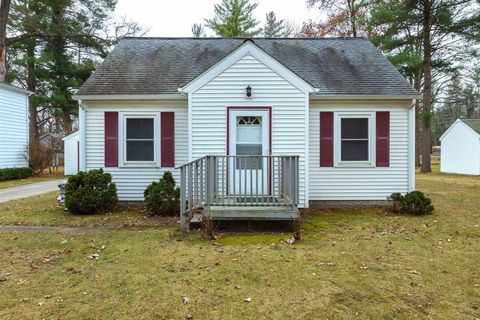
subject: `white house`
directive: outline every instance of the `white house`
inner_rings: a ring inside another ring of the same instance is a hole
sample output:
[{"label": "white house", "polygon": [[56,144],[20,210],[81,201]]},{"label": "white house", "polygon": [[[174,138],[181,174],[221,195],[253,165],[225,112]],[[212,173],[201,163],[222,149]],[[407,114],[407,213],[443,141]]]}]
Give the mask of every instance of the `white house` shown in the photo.
[{"label": "white house", "polygon": [[183,182],[183,204],[188,206],[221,207],[248,205],[252,207],[291,205],[293,209],[339,202],[346,204],[350,201],[383,201],[393,192],[407,192],[414,189],[414,113],[412,101],[420,96],[399,72],[368,40],[361,38],[296,39],[158,38],[126,38],[121,41],[80,89],[75,97],[80,103],[80,170],[103,168],[112,175],[117,185],[120,200],[142,201],[144,188],[154,180],[158,180],[166,170],[172,171],[177,182]]},{"label": "white house", "polygon": [[5,83],[0,83],[0,168],[23,167],[28,167],[28,144],[29,140],[28,99],[30,92]]},{"label": "white house", "polygon": [[79,172],[79,154],[80,144],[79,139],[80,135],[79,131],[77,131],[67,136],[62,139],[64,143],[64,175],[73,175]]},{"label": "white house", "polygon": [[466,174],[473,175],[480,175],[480,119],[457,119],[440,138],[441,146],[441,172],[448,173]]}]

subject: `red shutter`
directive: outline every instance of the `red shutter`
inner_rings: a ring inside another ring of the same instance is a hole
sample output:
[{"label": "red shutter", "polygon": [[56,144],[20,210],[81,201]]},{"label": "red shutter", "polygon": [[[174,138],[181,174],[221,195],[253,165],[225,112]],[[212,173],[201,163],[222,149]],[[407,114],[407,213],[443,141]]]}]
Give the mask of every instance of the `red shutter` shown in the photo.
[{"label": "red shutter", "polygon": [[104,112],[104,130],[105,142],[104,149],[105,167],[118,167],[118,112]]},{"label": "red shutter", "polygon": [[162,112],[161,115],[161,167],[175,167],[175,157],[174,152],[175,154],[174,131],[174,112]]},{"label": "red shutter", "polygon": [[333,167],[333,157],[334,145],[333,147],[334,125],[333,119],[334,113],[332,112],[320,112],[320,167]]},{"label": "red shutter", "polygon": [[390,112],[386,111],[387,112],[376,112],[376,167],[388,167],[390,163],[389,164],[390,140]]}]

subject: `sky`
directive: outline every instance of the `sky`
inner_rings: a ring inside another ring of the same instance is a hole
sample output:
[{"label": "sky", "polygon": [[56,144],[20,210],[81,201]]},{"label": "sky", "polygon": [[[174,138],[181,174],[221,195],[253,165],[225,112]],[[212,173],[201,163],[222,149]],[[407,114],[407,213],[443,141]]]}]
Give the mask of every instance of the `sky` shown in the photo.
[{"label": "sky", "polygon": [[[192,36],[191,27],[194,23],[203,23],[204,18],[212,18],[214,15],[214,4],[222,2],[220,0],[119,0],[115,12],[115,16],[119,18],[126,16],[128,18],[139,23],[145,29],[150,29],[145,36],[160,37],[188,37]],[[251,0],[251,3],[259,3],[255,11],[255,18],[259,21],[261,21],[260,26],[264,24],[266,12],[274,11],[278,18],[289,20],[301,26],[303,21],[311,20],[318,20],[320,15],[317,9],[307,9],[306,0]],[[213,35],[211,32],[207,35]]]}]

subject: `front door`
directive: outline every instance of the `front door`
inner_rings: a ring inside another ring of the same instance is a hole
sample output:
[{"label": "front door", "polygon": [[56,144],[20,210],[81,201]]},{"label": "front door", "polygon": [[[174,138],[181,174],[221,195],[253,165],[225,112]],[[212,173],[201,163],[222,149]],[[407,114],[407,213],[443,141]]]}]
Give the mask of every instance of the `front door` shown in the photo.
[{"label": "front door", "polygon": [[232,195],[241,195],[245,196],[264,195],[268,193],[268,168],[269,164],[268,155],[270,154],[269,135],[270,122],[268,110],[235,109],[230,111],[229,120],[229,155],[230,155],[228,167],[229,167],[229,193]]}]

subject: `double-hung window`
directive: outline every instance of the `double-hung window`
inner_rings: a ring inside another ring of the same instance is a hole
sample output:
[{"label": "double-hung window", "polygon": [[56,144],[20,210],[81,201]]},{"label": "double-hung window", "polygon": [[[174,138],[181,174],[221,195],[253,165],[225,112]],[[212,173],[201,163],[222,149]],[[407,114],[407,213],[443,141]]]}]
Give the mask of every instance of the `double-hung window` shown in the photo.
[{"label": "double-hung window", "polygon": [[157,146],[156,142],[159,136],[155,133],[158,131],[158,117],[154,115],[134,115],[124,114],[123,121],[123,138],[124,136],[123,161],[124,165],[134,164],[155,165],[157,161],[156,153],[158,152]]},{"label": "double-hung window", "polygon": [[338,113],[336,121],[337,125],[336,136],[336,164],[340,166],[343,165],[372,165],[374,162],[374,138],[372,128],[372,124],[374,120],[371,113],[358,114]]}]

